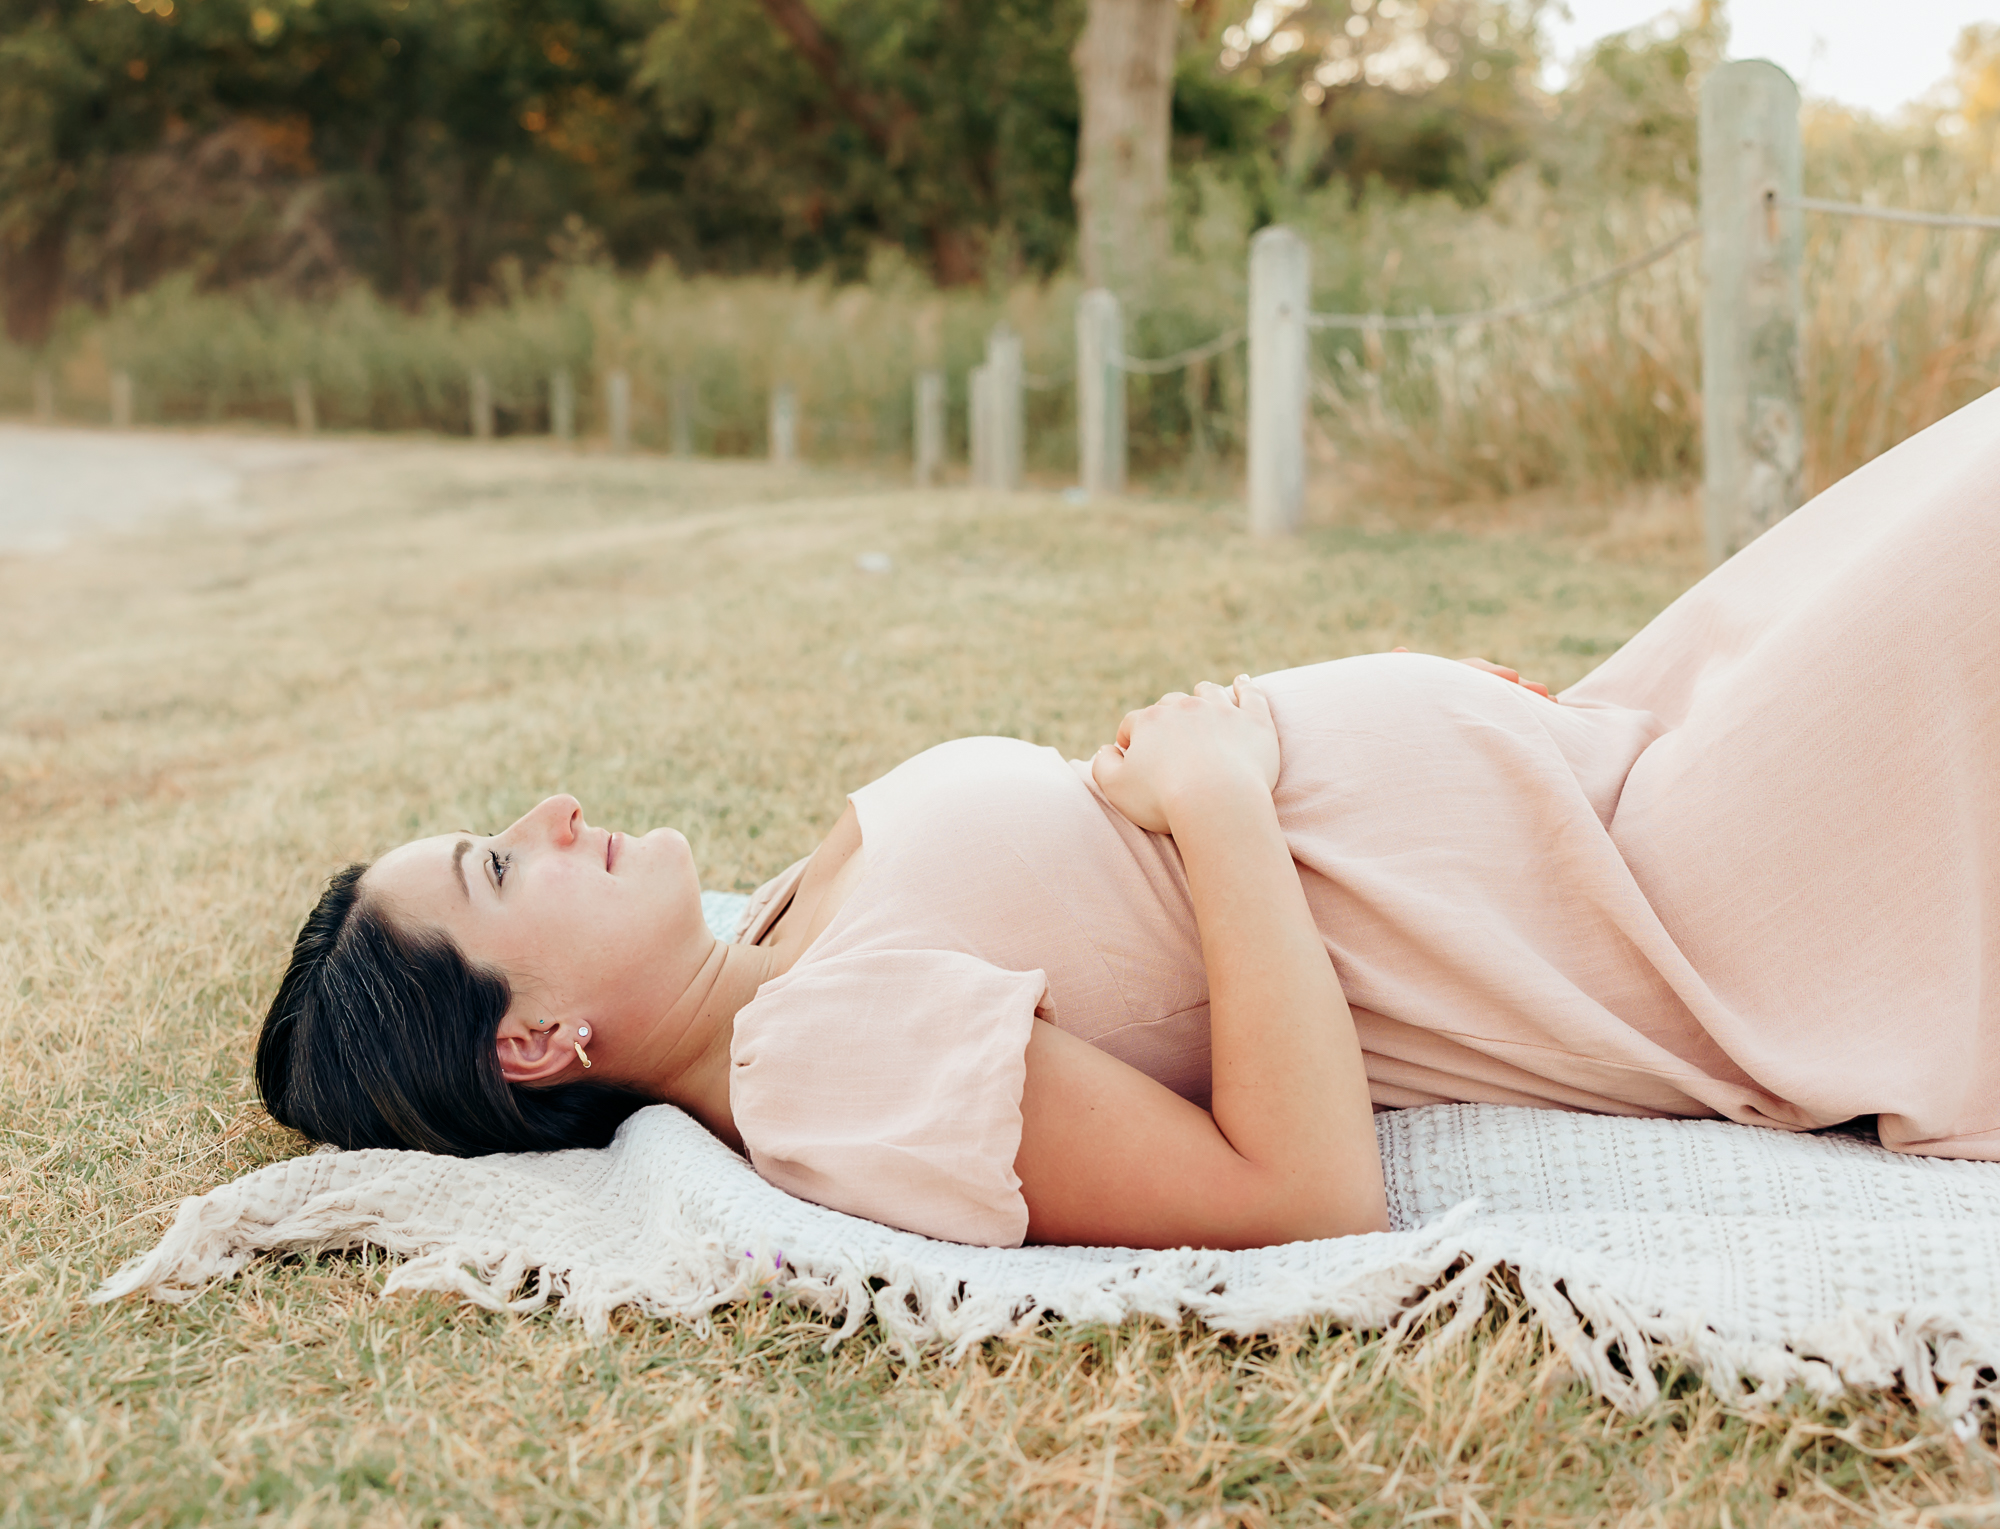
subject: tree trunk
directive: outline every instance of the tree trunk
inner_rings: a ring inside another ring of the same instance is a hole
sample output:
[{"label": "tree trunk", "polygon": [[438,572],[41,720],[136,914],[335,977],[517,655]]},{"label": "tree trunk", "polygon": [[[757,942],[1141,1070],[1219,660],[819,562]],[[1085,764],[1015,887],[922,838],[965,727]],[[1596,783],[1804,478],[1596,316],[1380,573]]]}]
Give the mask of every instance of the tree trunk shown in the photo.
[{"label": "tree trunk", "polygon": [[66,248],[72,208],[66,199],[44,218],[24,244],[4,252],[4,323],[8,340],[34,353],[48,341],[61,302],[66,266]]},{"label": "tree trunk", "polygon": [[934,280],[941,286],[967,285],[982,276],[981,242],[974,232],[950,220],[947,212],[931,221],[926,230],[931,255]]},{"label": "tree trunk", "polygon": [[845,54],[838,40],[828,33],[804,0],[759,0],[767,16],[796,49],[832,95],[836,103],[878,151],[893,162],[900,157],[900,137],[916,120],[905,103],[880,97],[852,78]]},{"label": "tree trunk", "polygon": [[483,156],[461,160],[459,190],[453,225],[447,299],[455,309],[466,309],[472,304],[477,281],[482,274],[477,265],[491,175],[491,161]]},{"label": "tree trunk", "polygon": [[422,306],[422,293],[411,226],[414,201],[411,174],[408,124],[397,118],[388,127],[386,154],[387,225],[386,230],[392,289],[405,309],[415,314]]},{"label": "tree trunk", "polygon": [[1168,232],[1170,117],[1179,10],[1176,0],[1090,0],[1086,25],[1072,53],[1082,111],[1073,194],[1077,211],[1079,262],[1086,287],[1105,287],[1128,299],[1140,295],[1166,253]]}]

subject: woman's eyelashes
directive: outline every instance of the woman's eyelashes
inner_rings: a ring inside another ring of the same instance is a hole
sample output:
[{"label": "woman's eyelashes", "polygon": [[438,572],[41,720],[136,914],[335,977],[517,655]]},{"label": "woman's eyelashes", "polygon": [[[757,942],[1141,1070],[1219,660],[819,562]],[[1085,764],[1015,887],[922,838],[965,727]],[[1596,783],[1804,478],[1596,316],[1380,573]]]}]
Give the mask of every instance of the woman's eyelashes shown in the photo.
[{"label": "woman's eyelashes", "polygon": [[511,863],[511,854],[503,855],[495,850],[488,850],[488,856],[497,890],[504,882],[507,871]]}]

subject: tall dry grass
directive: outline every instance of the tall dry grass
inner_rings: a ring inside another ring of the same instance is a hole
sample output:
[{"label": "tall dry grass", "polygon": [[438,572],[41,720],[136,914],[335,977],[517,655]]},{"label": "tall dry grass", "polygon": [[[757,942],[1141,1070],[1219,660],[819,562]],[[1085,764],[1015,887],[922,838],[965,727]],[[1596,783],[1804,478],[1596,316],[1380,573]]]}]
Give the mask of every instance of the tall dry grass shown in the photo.
[{"label": "tall dry grass", "polygon": [[[579,263],[530,286],[504,270],[494,299],[464,314],[437,303],[411,314],[357,288],[316,306],[264,294],[204,293],[177,279],[101,315],[71,313],[58,348],[63,406],[75,417],[104,418],[114,369],[132,374],[142,421],[290,420],[294,377],[310,381],[322,423],[344,429],[468,432],[472,373],[490,379],[503,433],[547,430],[551,373],[566,369],[580,389],[583,429],[604,429],[603,379],[616,368],[634,378],[636,439],[667,448],[676,383],[693,388],[695,451],[729,457],[763,452],[769,391],[782,381],[799,391],[801,449],[810,460],[882,466],[908,458],[914,373],[936,367],[948,375],[950,450],[965,457],[967,377],[993,324],[1006,320],[1025,340],[1029,467],[1055,480],[1074,473],[1073,278],[937,291],[900,260],[884,256],[864,284],[768,277],[682,279],[666,266],[637,277]],[[1388,505],[1457,502],[1555,486],[1603,491],[1634,483],[1687,484],[1700,475],[1700,251],[1690,246],[1612,289],[1528,320],[1418,335],[1321,334],[1315,341],[1316,445],[1324,493]],[[1808,488],[1815,491],[2000,381],[2000,235],[1916,229],[1807,216],[1803,376]],[[1691,204],[1664,191],[1606,193],[1546,181],[1534,165],[1519,168],[1484,206],[1342,191],[1286,196],[1280,212],[1312,245],[1316,307],[1337,311],[1459,312],[1556,291],[1648,248],[1696,221]],[[2000,213],[2000,138],[1968,131],[1955,141],[1816,109],[1804,121],[1808,193],[1941,211]],[[1242,322],[1250,205],[1223,184],[1196,174],[1184,189],[1179,252],[1149,294],[1129,305],[1127,348],[1137,357],[1168,355]],[[1161,485],[1206,491],[1240,472],[1245,400],[1241,348],[1173,375],[1128,379],[1135,467]],[[0,352],[0,407],[27,407],[28,358]]]},{"label": "tall dry grass", "polygon": [[[1450,502],[1555,484],[1606,489],[1634,481],[1690,482],[1700,474],[1700,250],[1690,245],[1614,287],[1543,316],[1452,331],[1335,340],[1321,345],[1315,393],[1325,456],[1342,464],[1337,476],[1376,499]],[[1811,213],[1806,222],[1802,375],[1808,493],[1817,492],[1908,436],[2000,383],[2000,234],[1919,229]],[[1697,208],[1662,193],[1589,207],[1524,173],[1509,180],[1485,209],[1442,222],[1435,209],[1379,202],[1316,230],[1316,269],[1341,273],[1336,286],[1348,311],[1462,312],[1553,292],[1651,248],[1697,221]],[[1803,124],[1806,195],[1940,212],[2000,214],[2000,138],[1942,139],[1922,130],[1891,131],[1834,109],[1809,109]]]}]

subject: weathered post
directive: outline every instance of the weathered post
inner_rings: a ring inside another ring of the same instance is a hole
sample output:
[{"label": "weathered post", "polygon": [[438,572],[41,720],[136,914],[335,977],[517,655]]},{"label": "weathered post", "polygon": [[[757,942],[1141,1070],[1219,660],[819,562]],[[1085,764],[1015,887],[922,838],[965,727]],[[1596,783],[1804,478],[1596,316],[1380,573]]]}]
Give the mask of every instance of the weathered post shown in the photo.
[{"label": "weathered post", "polygon": [[31,381],[33,400],[33,418],[35,423],[45,425],[54,423],[56,413],[56,396],[54,374],[44,366],[33,370]]},{"label": "weathered post", "polygon": [[1300,525],[1304,490],[1305,435],[1308,375],[1305,318],[1309,306],[1310,258],[1306,243],[1289,228],[1274,225],[1259,232],[1251,241],[1249,284],[1248,391],[1248,502],[1250,531],[1260,537],[1294,534]]},{"label": "weathered post", "polygon": [[474,438],[483,441],[492,440],[495,432],[493,393],[489,377],[482,371],[474,371],[470,376],[469,395],[470,429]]},{"label": "weathered post", "polygon": [[945,454],[945,394],[943,374],[932,369],[917,373],[914,383],[913,410],[913,456],[916,487],[923,488],[934,487],[941,477]]},{"label": "weathered post", "polygon": [[129,371],[119,370],[112,373],[110,380],[110,424],[117,429],[130,429],[133,422],[133,380]]},{"label": "weathered post", "polygon": [[1122,311],[1116,295],[1101,287],[1081,294],[1076,311],[1076,395],[1080,486],[1087,495],[1123,493],[1127,463],[1125,373],[1123,369]]},{"label": "weathered post", "polygon": [[670,424],[672,453],[677,459],[691,459],[694,453],[693,434],[695,407],[695,392],[693,378],[684,375],[673,378],[670,399]]},{"label": "weathered post", "polygon": [[611,371],[606,380],[607,410],[612,449],[621,452],[629,450],[631,437],[631,383],[629,375],[624,369]]},{"label": "weathered post", "polygon": [[993,487],[994,472],[991,433],[991,374],[988,366],[983,364],[972,368],[968,378],[968,436],[971,482],[977,488]]},{"label": "weathered post", "polygon": [[1024,446],[1022,341],[1003,320],[989,333],[987,349],[988,398],[992,477],[990,486],[1005,492],[1016,491],[1022,484]]},{"label": "weathered post", "polygon": [[315,434],[317,427],[316,403],[310,380],[300,373],[291,379],[290,390],[295,428],[300,434],[307,435]]},{"label": "weathered post", "polygon": [[556,440],[566,443],[574,440],[576,423],[576,396],[572,378],[568,368],[558,368],[551,372],[549,383],[549,411],[550,433]]},{"label": "weathered post", "polygon": [[779,383],[772,389],[769,406],[768,443],[770,460],[773,465],[787,467],[795,465],[797,454],[797,402],[795,388],[789,383]]},{"label": "weathered post", "polygon": [[1702,386],[1705,518],[1710,565],[1724,561],[1798,506],[1802,497],[1803,427],[1801,399],[1802,213],[1794,206],[1802,187],[1798,89],[1784,71],[1765,60],[1725,63],[1708,76],[1701,95],[1700,138],[1704,286]]}]

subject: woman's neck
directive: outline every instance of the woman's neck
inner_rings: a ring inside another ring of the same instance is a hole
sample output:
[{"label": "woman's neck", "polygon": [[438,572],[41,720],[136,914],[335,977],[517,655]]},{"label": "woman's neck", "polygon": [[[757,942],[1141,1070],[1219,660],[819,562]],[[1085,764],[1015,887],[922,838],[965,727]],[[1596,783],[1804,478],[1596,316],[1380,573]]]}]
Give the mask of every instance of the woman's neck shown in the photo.
[{"label": "woman's neck", "polygon": [[759,987],[780,973],[774,953],[764,947],[717,941],[698,975],[660,1026],[660,1034],[676,1037],[656,1064],[646,1069],[660,1098],[687,1110],[734,1150],[743,1150],[729,1105],[730,1052],[735,1016],[754,997]]},{"label": "woman's neck", "polygon": [[864,861],[858,812],[851,801],[795,884],[786,907],[764,929],[757,944],[716,942],[693,982],[656,1028],[664,1053],[636,1069],[647,1091],[688,1111],[735,1150],[743,1150],[728,1101],[734,1019],[762,985],[789,970],[829,924],[861,876]]}]

